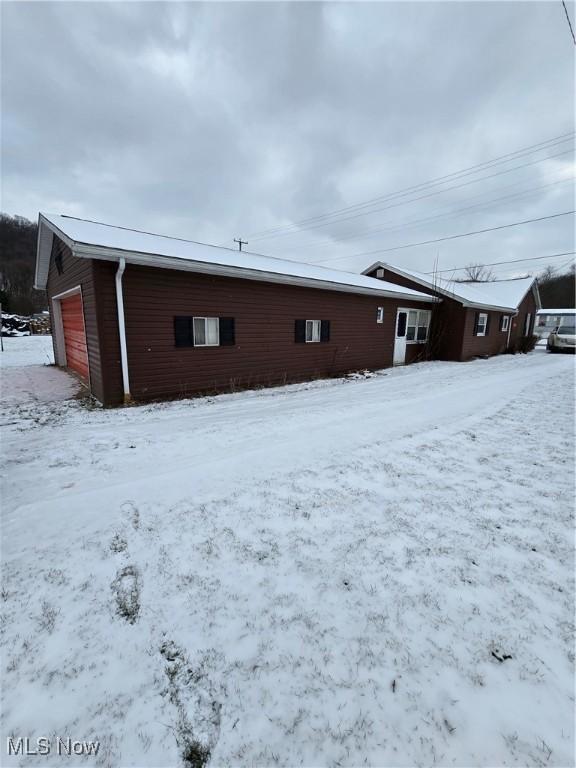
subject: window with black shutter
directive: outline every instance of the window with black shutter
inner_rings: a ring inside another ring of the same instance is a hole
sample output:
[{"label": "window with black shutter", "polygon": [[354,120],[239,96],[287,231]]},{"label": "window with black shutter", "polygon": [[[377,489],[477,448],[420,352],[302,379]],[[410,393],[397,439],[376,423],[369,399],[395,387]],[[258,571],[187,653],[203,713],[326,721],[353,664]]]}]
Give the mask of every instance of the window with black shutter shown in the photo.
[{"label": "window with black shutter", "polygon": [[219,318],[215,317],[183,316],[174,316],[175,347],[202,347],[235,346],[235,319],[228,317]]},{"label": "window with black shutter", "polygon": [[309,343],[328,342],[330,339],[330,320],[295,320],[295,342],[300,343]]}]

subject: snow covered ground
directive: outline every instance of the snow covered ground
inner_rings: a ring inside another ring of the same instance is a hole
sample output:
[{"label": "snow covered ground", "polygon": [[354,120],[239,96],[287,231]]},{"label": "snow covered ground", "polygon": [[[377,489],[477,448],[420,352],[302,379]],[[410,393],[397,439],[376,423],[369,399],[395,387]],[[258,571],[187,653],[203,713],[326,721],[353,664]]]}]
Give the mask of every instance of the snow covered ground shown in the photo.
[{"label": "snow covered ground", "polygon": [[37,335],[33,336],[14,337],[12,338],[7,337],[2,339],[4,348],[0,355],[0,367],[6,367],[36,365],[49,365],[54,363],[54,355],[53,350],[52,337],[48,335]]},{"label": "snow covered ground", "polygon": [[[568,766],[574,763],[573,524],[574,492],[573,391],[575,358],[536,352],[464,364],[428,363],[361,377],[119,410],[92,409],[77,399],[47,403],[28,398],[6,405],[2,414],[3,494],[3,735],[101,740],[100,753],[82,764],[136,766],[209,765],[356,766]],[[38,765],[38,758],[19,757],[12,764]],[[60,764],[51,754],[43,764]]]}]

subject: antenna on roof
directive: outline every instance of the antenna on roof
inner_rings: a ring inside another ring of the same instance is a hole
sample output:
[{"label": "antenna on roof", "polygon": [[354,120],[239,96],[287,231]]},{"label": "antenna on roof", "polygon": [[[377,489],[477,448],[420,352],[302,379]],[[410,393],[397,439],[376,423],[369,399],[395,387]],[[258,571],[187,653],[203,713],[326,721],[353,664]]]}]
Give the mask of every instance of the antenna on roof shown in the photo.
[{"label": "antenna on roof", "polygon": [[234,242],[238,243],[239,247],[239,251],[242,251],[242,245],[244,244],[248,245],[248,241],[243,241],[242,238],[237,239],[235,238],[234,237]]}]

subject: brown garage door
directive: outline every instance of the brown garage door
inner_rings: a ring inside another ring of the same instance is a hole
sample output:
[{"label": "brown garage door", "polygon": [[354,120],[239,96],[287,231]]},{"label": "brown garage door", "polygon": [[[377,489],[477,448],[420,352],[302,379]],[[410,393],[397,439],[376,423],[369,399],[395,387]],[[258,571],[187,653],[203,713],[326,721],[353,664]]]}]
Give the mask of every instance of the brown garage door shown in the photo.
[{"label": "brown garage door", "polygon": [[87,382],[89,373],[88,360],[81,293],[61,300],[61,311],[65,344],[67,366],[77,372],[82,379]]}]

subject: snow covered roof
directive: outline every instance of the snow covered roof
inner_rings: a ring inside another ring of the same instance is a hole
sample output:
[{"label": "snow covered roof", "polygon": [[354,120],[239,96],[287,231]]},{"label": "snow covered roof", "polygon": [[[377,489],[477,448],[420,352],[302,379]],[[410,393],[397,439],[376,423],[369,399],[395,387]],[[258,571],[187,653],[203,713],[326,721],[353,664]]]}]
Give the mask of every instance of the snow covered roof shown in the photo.
[{"label": "snow covered roof", "polygon": [[40,213],[39,219],[38,241],[35,286],[42,289],[46,287],[53,237],[58,236],[71,250],[75,257],[117,261],[122,257],[128,263],[221,275],[268,282],[285,283],[345,292],[405,298],[427,302],[434,301],[429,295],[362,275],[264,255],[149,233],[62,215],[49,215]]},{"label": "snow covered roof", "polygon": [[403,268],[381,262],[377,262],[364,270],[364,274],[371,272],[377,268],[381,268],[412,280],[426,288],[434,290],[440,294],[460,302],[465,306],[508,311],[516,311],[524,298],[530,290],[534,291],[537,306],[540,306],[536,280],[534,277],[483,282],[458,282],[441,278],[437,276]]},{"label": "snow covered roof", "polygon": [[576,315],[576,309],[572,308],[543,308],[537,311],[538,315]]}]

